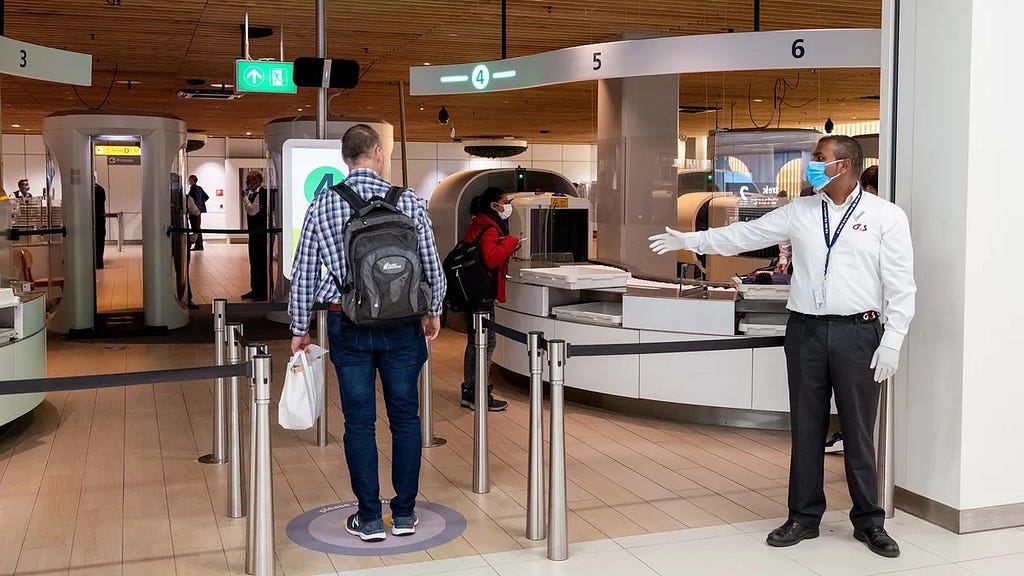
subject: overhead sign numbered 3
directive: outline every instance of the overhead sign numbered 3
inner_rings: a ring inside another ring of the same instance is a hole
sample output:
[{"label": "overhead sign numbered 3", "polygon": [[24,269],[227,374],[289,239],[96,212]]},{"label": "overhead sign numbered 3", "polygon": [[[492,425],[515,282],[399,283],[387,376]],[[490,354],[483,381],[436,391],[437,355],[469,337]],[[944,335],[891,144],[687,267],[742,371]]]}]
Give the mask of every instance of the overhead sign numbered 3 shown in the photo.
[{"label": "overhead sign numbered 3", "polygon": [[84,86],[92,86],[92,55],[77,53],[28,43],[0,36],[0,72],[20,77]]},{"label": "overhead sign numbered 3", "polygon": [[521,57],[495,61],[437,66],[410,67],[410,94],[415,95],[439,95],[512,90],[583,81],[656,75],[727,71],[822,68],[876,68],[881,66],[881,31],[877,29],[818,29],[667,37],[611,42],[574,47]]}]

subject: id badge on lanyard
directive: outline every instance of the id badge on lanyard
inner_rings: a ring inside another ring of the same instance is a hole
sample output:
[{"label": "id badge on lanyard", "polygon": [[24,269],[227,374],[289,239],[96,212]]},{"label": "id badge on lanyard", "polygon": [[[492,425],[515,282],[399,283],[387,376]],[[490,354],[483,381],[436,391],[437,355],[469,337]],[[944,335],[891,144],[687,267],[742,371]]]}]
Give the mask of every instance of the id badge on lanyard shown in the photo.
[{"label": "id badge on lanyard", "polygon": [[816,308],[821,309],[825,307],[827,302],[826,293],[826,284],[828,271],[830,263],[831,251],[836,244],[847,222],[854,212],[860,201],[864,191],[860,191],[857,196],[846,210],[841,220],[838,225],[834,235],[830,233],[830,223],[828,207],[825,199],[821,199],[823,231],[825,243],[827,250],[824,271],[821,283],[818,288],[814,289],[813,294]]}]

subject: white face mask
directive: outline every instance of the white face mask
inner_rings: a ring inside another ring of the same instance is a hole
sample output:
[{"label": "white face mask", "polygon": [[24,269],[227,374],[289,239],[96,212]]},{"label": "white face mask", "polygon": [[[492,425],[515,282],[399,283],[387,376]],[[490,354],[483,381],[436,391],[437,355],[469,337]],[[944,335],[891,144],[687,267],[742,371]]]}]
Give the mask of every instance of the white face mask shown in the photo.
[{"label": "white face mask", "polygon": [[498,212],[499,217],[504,220],[508,219],[512,214],[513,210],[511,205],[507,204],[503,204],[501,207],[501,211]]}]

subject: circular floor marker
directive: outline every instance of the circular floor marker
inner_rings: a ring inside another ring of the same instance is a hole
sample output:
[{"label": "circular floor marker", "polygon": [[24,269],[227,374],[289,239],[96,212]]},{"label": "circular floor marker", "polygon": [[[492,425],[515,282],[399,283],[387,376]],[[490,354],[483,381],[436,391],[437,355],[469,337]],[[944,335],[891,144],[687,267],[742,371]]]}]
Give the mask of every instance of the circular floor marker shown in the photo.
[{"label": "circular floor marker", "polygon": [[287,535],[295,543],[306,548],[325,553],[354,556],[373,556],[403,554],[435,548],[460,536],[466,528],[466,519],[455,510],[435,503],[416,502],[416,511],[419,521],[414,535],[396,537],[390,533],[391,524],[388,506],[384,502],[385,524],[388,534],[384,542],[364,542],[345,531],[345,522],[350,515],[356,512],[358,504],[354,501],[329,505],[305,512],[292,520],[287,527]]}]

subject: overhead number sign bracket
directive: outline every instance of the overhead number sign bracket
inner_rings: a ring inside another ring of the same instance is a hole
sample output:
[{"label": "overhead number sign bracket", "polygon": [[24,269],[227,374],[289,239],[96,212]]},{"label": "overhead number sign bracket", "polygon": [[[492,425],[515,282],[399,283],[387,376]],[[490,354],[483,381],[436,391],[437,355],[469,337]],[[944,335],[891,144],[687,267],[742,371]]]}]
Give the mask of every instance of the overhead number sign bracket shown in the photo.
[{"label": "overhead number sign bracket", "polygon": [[92,86],[92,55],[41,46],[0,36],[0,72],[15,76],[53,82],[85,86]]},{"label": "overhead number sign bracket", "polygon": [[521,57],[495,61],[437,66],[419,66],[410,68],[410,94],[415,95],[445,95],[522,89],[582,81],[657,75],[729,71],[824,68],[878,68],[881,64],[881,31],[877,29],[817,29],[664,37],[610,42],[574,47]]}]

